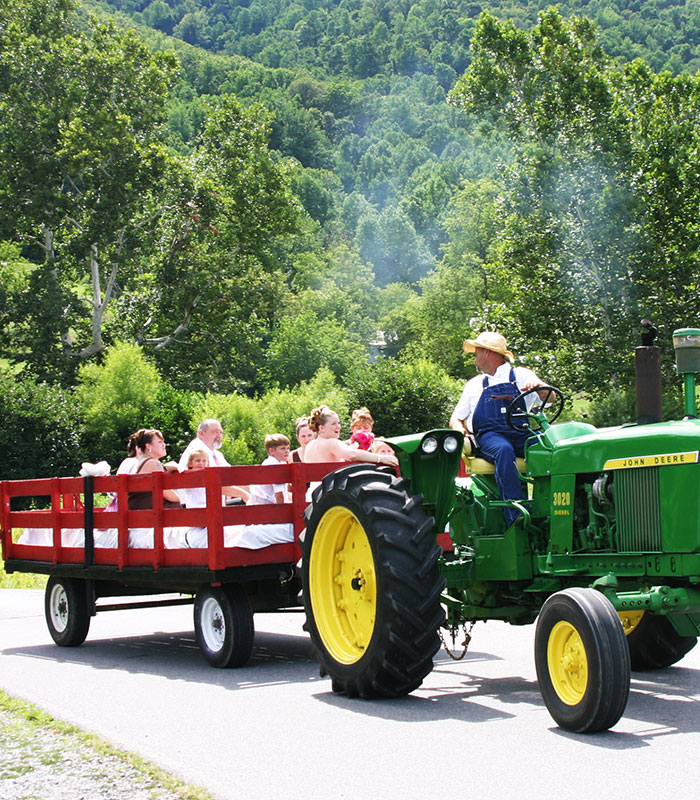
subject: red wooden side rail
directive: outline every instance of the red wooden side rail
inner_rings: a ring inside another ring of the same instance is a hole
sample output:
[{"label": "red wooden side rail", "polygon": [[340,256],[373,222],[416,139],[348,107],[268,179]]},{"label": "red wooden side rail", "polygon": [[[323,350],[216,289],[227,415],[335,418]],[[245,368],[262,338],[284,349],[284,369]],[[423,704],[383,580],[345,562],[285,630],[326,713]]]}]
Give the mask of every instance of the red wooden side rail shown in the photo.
[{"label": "red wooden side rail", "polygon": [[[0,482],[0,534],[4,561],[10,560],[82,565],[86,563],[86,547],[63,546],[61,531],[67,529],[89,529],[91,518],[93,529],[117,529],[117,547],[91,547],[89,535],[86,540],[92,565],[113,566],[118,570],[136,566],[153,568],[198,566],[218,571],[231,567],[273,563],[296,562],[302,556],[297,539],[304,527],[303,515],[309,483],[319,481],[329,472],[339,467],[337,463],[315,464],[294,463],[289,465],[215,467],[193,472],[110,476],[94,478],[55,478]],[[224,526],[263,523],[293,523],[295,541],[256,549],[224,546]],[[128,510],[128,492],[150,491],[158,498],[164,489],[202,487],[206,490],[207,508],[167,509],[157,502],[153,510]],[[222,506],[222,485],[291,484],[291,502],[277,505]],[[164,527],[206,527],[208,532],[208,548],[165,548]],[[51,546],[13,543],[12,531],[19,528],[50,529],[53,535]],[[152,548],[134,548],[129,546],[129,528],[145,528],[154,530],[154,543]],[[13,511],[10,504],[13,498],[42,498],[45,505],[47,497],[51,505],[47,510]],[[93,493],[116,493],[119,508],[110,511],[93,505]]]}]

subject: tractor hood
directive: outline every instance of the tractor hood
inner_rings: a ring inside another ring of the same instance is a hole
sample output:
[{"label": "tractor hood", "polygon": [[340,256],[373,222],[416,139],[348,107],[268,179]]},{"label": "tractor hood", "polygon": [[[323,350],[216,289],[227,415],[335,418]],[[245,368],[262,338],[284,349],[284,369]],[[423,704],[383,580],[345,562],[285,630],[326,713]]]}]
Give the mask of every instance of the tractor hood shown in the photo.
[{"label": "tractor hood", "polygon": [[534,476],[551,474],[592,473],[608,470],[660,466],[677,466],[698,463],[700,451],[700,420],[687,420],[599,429],[585,423],[571,422],[552,426],[529,447],[527,456],[528,472]]}]

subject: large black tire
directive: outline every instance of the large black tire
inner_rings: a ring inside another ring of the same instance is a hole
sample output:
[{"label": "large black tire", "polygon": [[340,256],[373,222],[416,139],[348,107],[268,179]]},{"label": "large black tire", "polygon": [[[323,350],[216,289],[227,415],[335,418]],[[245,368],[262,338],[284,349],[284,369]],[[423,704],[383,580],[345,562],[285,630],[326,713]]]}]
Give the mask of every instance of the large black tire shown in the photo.
[{"label": "large black tire", "polygon": [[697,637],[679,635],[667,616],[643,612],[637,616],[628,615],[627,621],[622,611],[621,616],[627,637],[630,654],[632,670],[644,671],[666,668],[680,661],[697,643]]},{"label": "large black tire", "polygon": [[557,593],[548,598],[541,610],[535,631],[535,659],[540,690],[550,714],[561,728],[579,733],[603,731],[615,725],[622,715],[628,699],[630,678],[630,662],[629,651],[621,622],[612,604],[605,596],[593,589],[572,588]]},{"label": "large black tire", "polygon": [[246,664],[252,651],[254,636],[254,622],[252,609],[248,596],[240,585],[233,584],[219,587],[207,587],[197,594],[194,607],[194,619],[196,640],[206,659],[213,666],[219,668],[237,667]]},{"label": "large black tire", "polygon": [[404,696],[418,687],[433,667],[432,657],[439,647],[438,629],[445,616],[439,599],[445,584],[437,566],[441,551],[432,532],[433,522],[422,510],[422,497],[410,494],[407,481],[396,477],[390,469],[378,469],[362,464],[353,464],[328,474],[313,494],[313,501],[306,511],[306,530],[302,537],[302,576],[306,623],[322,672],[331,676],[333,691],[363,698]]},{"label": "large black tire", "polygon": [[80,579],[64,578],[51,576],[48,580],[45,591],[45,617],[50,634],[57,645],[64,647],[73,647],[81,645],[85,640],[89,629],[90,621],[85,582]]}]

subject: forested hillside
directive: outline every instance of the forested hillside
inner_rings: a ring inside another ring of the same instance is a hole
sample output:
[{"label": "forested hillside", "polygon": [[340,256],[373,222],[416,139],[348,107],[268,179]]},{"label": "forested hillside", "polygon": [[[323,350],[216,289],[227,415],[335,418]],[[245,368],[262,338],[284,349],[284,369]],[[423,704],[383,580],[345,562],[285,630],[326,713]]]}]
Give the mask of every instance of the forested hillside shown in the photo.
[{"label": "forested hillside", "polygon": [[[698,163],[698,3],[587,3],[584,17],[569,17],[573,3],[546,12],[536,3],[483,5],[449,0],[178,2],[18,0],[0,11],[0,374],[6,454],[3,477],[74,472],[81,459],[116,459],[128,432],[144,423],[161,425],[175,446],[189,437],[194,419],[211,413],[224,421],[228,459],[243,463],[260,459],[262,436],[273,428],[291,433],[294,417],[327,400],[343,414],[358,404],[369,404],[387,436],[444,423],[471,364],[460,348],[464,338],[486,327],[503,329],[521,360],[592,407],[593,419],[605,422],[626,418],[639,319],[649,316],[661,330],[671,410],[675,401],[670,331],[698,321],[700,167]],[[42,441],[42,452],[28,461],[21,440]]]},{"label": "forested hillside", "polygon": [[[242,0],[105,0],[111,6],[132,15],[138,21],[197,46],[215,52],[242,55],[270,67],[321,69],[324,74],[364,79],[379,74],[412,75],[415,71],[436,73],[443,83],[466,69],[470,62],[470,41],[479,15],[486,9],[499,18],[512,20],[519,28],[528,29],[536,25],[539,12],[552,5],[544,0],[474,2],[469,0]],[[599,26],[601,44],[610,55],[628,61],[642,56],[654,70],[696,71],[700,64],[697,47],[700,42],[700,3],[675,0],[589,0],[585,2],[562,1],[556,4],[563,16],[585,15]]]}]

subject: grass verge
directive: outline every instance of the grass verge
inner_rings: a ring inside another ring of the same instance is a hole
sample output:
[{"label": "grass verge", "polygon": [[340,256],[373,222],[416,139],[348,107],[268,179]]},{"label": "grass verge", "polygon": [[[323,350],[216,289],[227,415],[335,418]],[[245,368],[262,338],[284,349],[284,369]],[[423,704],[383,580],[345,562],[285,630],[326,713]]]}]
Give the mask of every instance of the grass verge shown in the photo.
[{"label": "grass verge", "polygon": [[[114,772],[114,762],[135,776],[135,782],[141,785],[154,800],[165,797],[180,800],[214,800],[212,795],[204,789],[187,784],[134,754],[114,747],[96,735],[88,733],[73,725],[58,720],[29,702],[12,697],[0,689],[0,741],[12,742],[12,748],[3,747],[5,758],[11,751],[12,757],[11,763],[1,764],[4,759],[0,758],[0,787],[3,781],[19,776],[31,770],[32,755],[31,749],[37,738],[38,731],[48,732],[57,738],[58,747],[53,754],[56,765],[68,752],[79,752],[82,758],[95,761],[95,757],[109,759],[112,766],[109,771]],[[47,763],[45,752],[42,757],[43,763]],[[101,777],[95,774],[96,781]]]}]

